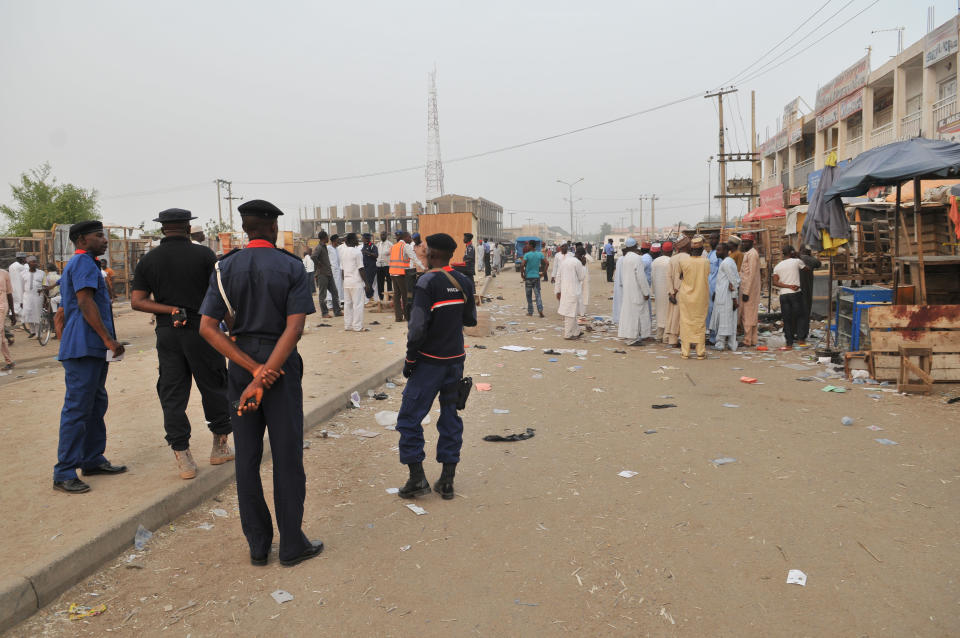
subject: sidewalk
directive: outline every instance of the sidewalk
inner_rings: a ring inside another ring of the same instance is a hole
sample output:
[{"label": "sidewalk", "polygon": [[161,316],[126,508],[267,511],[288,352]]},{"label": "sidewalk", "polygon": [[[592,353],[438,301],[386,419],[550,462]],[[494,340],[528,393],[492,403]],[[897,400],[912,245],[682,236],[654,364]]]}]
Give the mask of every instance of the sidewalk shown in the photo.
[{"label": "sidewalk", "polygon": [[[212,438],[204,423],[199,395],[194,386],[188,411],[193,428],[192,448],[201,470],[197,478],[186,482],[178,478],[174,458],[165,442],[160,408],[155,390],[157,362],[149,316],[139,313],[117,313],[118,336],[131,342],[124,361],[111,366],[107,386],[111,404],[106,419],[109,432],[106,455],[111,462],[128,465],[129,472],[118,477],[90,476],[91,491],[83,495],[67,495],[51,490],[52,468],[56,460],[59,418],[63,397],[62,368],[53,360],[59,343],[55,341],[43,348],[18,331],[14,355],[19,358],[15,374],[0,378],[0,403],[3,413],[0,429],[0,464],[6,471],[5,487],[0,494],[0,535],[7,540],[0,549],[0,630],[31,614],[130,544],[139,523],[155,530],[226,486],[234,477],[233,462],[217,467],[209,465],[208,456]],[[392,313],[365,313],[366,333],[343,332],[342,318],[324,320],[317,314],[309,316],[299,351],[304,360],[304,410],[307,429],[348,405],[351,391],[364,393],[400,371],[407,325],[395,323]]]}]

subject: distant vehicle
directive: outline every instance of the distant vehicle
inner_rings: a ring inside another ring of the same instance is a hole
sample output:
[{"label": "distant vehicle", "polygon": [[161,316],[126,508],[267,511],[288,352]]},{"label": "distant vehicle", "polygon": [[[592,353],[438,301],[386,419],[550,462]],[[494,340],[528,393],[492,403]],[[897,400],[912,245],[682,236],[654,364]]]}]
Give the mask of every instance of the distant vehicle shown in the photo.
[{"label": "distant vehicle", "polygon": [[533,236],[522,236],[515,239],[515,252],[514,259],[515,269],[518,273],[521,268],[521,263],[523,255],[523,246],[529,241],[534,241],[537,250],[542,250],[542,241],[539,237]]}]

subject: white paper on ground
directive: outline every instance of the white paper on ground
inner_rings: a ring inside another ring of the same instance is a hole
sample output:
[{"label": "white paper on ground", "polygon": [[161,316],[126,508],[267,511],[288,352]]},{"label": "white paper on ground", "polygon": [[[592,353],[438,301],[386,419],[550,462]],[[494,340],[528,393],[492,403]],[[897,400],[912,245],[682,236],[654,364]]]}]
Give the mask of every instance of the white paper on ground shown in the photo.
[{"label": "white paper on ground", "polygon": [[389,488],[386,488],[386,493],[391,494],[396,494],[399,492],[399,488],[393,487]]},{"label": "white paper on ground", "polygon": [[419,516],[424,515],[428,513],[425,509],[415,504],[409,503],[411,504],[406,504],[406,507]]},{"label": "white paper on ground", "polygon": [[728,464],[736,462],[736,459],[731,457],[720,457],[722,458],[713,459],[712,462],[716,465],[721,465]]},{"label": "white paper on ground", "polygon": [[626,470],[625,470],[618,473],[618,476],[625,478],[631,478],[636,475],[638,474],[638,472]]},{"label": "white paper on ground", "polygon": [[367,430],[362,429],[358,429],[353,431],[352,430],[352,434],[366,438],[373,438],[378,436],[382,433],[378,432],[374,432]]},{"label": "white paper on ground", "polygon": [[285,603],[294,599],[293,595],[286,591],[279,589],[271,593],[271,597],[279,604]]},{"label": "white paper on ground", "polygon": [[519,346],[513,345],[508,345],[506,346],[501,346],[501,349],[514,352],[519,352],[533,350],[532,347]]},{"label": "white paper on ground", "polygon": [[360,396],[358,392],[354,391],[350,397],[350,401],[354,408],[360,408]]},{"label": "white paper on ground", "polygon": [[385,426],[395,425],[398,417],[398,412],[385,410],[375,413],[374,418],[378,425]]},{"label": "white paper on ground", "polygon": [[794,569],[790,569],[787,576],[786,583],[789,584],[797,584],[803,586],[805,586],[807,578],[806,574],[800,570]]}]

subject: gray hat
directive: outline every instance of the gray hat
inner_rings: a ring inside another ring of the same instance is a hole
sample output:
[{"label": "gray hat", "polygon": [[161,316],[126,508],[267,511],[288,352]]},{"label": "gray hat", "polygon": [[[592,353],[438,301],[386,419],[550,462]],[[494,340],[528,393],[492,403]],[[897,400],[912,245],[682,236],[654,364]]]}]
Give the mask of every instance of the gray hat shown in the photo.
[{"label": "gray hat", "polygon": [[728,242],[733,243],[736,245],[740,245],[741,243],[741,238],[735,235],[730,235],[729,239],[728,237]]},{"label": "gray hat", "polygon": [[189,221],[196,218],[189,210],[174,208],[170,208],[159,213],[158,217],[153,220],[154,222],[167,223]]},{"label": "gray hat", "polygon": [[16,252],[15,257],[18,258],[25,258],[27,255],[27,253],[23,252]]}]

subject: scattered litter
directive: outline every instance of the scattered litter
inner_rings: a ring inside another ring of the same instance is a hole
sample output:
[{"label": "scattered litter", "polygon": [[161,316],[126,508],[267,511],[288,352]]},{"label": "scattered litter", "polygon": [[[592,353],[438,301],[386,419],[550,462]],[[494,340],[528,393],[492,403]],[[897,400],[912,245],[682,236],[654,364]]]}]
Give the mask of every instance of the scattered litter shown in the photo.
[{"label": "scattered litter", "polygon": [[823,357],[818,357],[818,363],[821,364],[830,364],[831,362],[831,357],[829,356],[821,356]]},{"label": "scattered litter", "polygon": [[558,359],[556,358],[551,358],[547,361],[552,362],[558,362]]},{"label": "scattered litter", "polygon": [[618,354],[626,354],[628,353],[624,350],[613,350],[613,353]]},{"label": "scattered litter", "polygon": [[582,369],[582,366],[572,366],[567,368],[567,370],[571,372],[575,372],[578,370]]},{"label": "scattered litter", "polygon": [[532,377],[534,379],[542,379],[543,377],[543,375],[539,373],[535,373],[537,374],[533,374]]},{"label": "scattered litter", "polygon": [[873,431],[881,431],[884,429],[883,428],[876,425],[870,425],[866,427],[868,428],[866,429]]},{"label": "scattered litter", "polygon": [[[473,345],[475,346],[471,346],[475,349],[486,349],[486,346],[484,345]],[[532,349],[531,347],[530,349]]]},{"label": "scattered litter", "polygon": [[780,367],[782,367],[794,370],[801,371],[809,370],[811,368],[803,364],[795,363],[791,363],[789,364],[784,364]]},{"label": "scattered litter", "polygon": [[27,374],[37,374],[38,372],[38,370],[37,369],[27,370]]},{"label": "scattered litter", "polygon": [[656,409],[660,409],[673,408],[677,407],[677,405],[670,403],[666,403],[668,404],[655,404],[651,405],[651,408]]},{"label": "scattered litter", "polygon": [[723,406],[721,407],[728,408],[739,408],[739,404],[725,403],[721,405]]},{"label": "scattered litter", "polygon": [[501,346],[500,349],[514,352],[520,352],[533,350],[535,348],[523,346],[510,345],[505,346]]},{"label": "scattered litter", "polygon": [[68,614],[70,620],[78,620],[90,617],[98,616],[104,613],[107,609],[105,603],[95,607],[90,607],[73,603],[71,603],[69,607]]},{"label": "scattered litter", "polygon": [[493,409],[493,413],[496,414],[507,414],[511,413],[509,409]]},{"label": "scattered litter", "polygon": [[148,530],[140,524],[135,534],[134,545],[137,550],[142,550],[148,541],[152,538],[153,534],[152,532]]},{"label": "scattered litter", "polygon": [[827,385],[822,388],[823,393],[824,392],[846,393],[846,388],[831,385]]},{"label": "scattered litter", "polygon": [[876,394],[869,394],[868,397],[869,398],[876,400],[880,400],[882,397],[882,395]]},{"label": "scattered litter", "polygon": [[208,531],[214,528],[214,525],[208,522],[205,522],[198,525],[197,529],[207,530]]},{"label": "scattered litter", "polygon": [[488,435],[483,437],[483,441],[496,442],[511,442],[529,439],[533,437],[535,432],[535,428],[526,428],[525,433],[517,433],[506,436],[496,435]]},{"label": "scattered litter", "polygon": [[377,393],[372,395],[372,397],[376,400],[385,400],[389,398],[388,394],[384,393]]},{"label": "scattered litter", "polygon": [[885,438],[879,438],[875,439],[875,441],[883,445],[898,445],[898,443],[889,439]]},{"label": "scattered litter", "polygon": [[411,549],[411,545],[406,545],[400,548],[401,553],[402,552],[405,552],[410,550]]},{"label": "scattered litter", "polygon": [[625,478],[632,478],[632,477],[637,475],[639,473],[635,471],[633,471],[625,470],[618,473],[618,476]]},{"label": "scattered litter", "polygon": [[303,449],[307,449],[310,448],[312,442],[308,439],[304,439],[302,446]]},{"label": "scattered litter", "polygon": [[713,459],[712,462],[716,465],[723,465],[732,463],[736,462],[736,458],[726,457],[720,457],[722,458]]},{"label": "scattered litter", "polygon": [[226,510],[218,508],[210,510],[210,512],[215,516],[224,518],[228,517],[228,514]]},{"label": "scattered litter", "polygon": [[851,377],[854,379],[869,379],[869,371],[864,369],[855,369],[851,371]]},{"label": "scattered litter", "polygon": [[378,425],[385,426],[396,425],[398,416],[398,412],[392,411],[380,411],[375,414],[374,417]]},{"label": "scattered litter", "polygon": [[49,540],[49,541],[53,541],[54,540],[60,536],[62,536],[62,533],[58,532],[58,533],[52,536]]},{"label": "scattered litter", "polygon": [[358,392],[354,391],[350,396],[350,401],[354,408],[360,408],[360,396]]},{"label": "scattered litter", "polygon": [[949,404],[954,404],[960,402],[960,396],[956,397],[954,397],[947,400],[946,403]]},{"label": "scattered litter", "polygon": [[743,375],[740,379],[741,382],[749,384],[756,384],[758,380],[758,379],[750,377],[744,376]]},{"label": "scattered litter", "polygon": [[651,430],[646,430],[645,429],[644,434],[652,434],[657,433],[657,430],[653,429],[649,429]]},{"label": "scattered litter", "polygon": [[854,419],[848,416],[844,416],[841,420],[842,425],[847,426],[852,426],[854,423]]},{"label": "scattered litter", "polygon": [[805,586],[807,578],[806,574],[800,570],[794,569],[790,569],[788,573],[786,581],[787,584],[796,584],[801,586]]},{"label": "scattered litter", "polygon": [[816,378],[814,377],[799,377],[795,379],[798,381],[807,382],[808,382],[816,380]]},{"label": "scattered litter", "polygon": [[423,508],[413,503],[409,503],[405,506],[418,516],[422,515],[426,515],[428,512]]},{"label": "scattered litter", "polygon": [[287,591],[279,589],[271,593],[271,597],[279,604],[291,601],[295,597]]},{"label": "scattered litter", "polygon": [[379,436],[382,432],[373,432],[368,430],[362,429],[357,429],[352,431],[352,434],[362,437],[367,438],[373,438]]},{"label": "scattered litter", "polygon": [[523,606],[527,606],[534,607],[539,606],[539,603],[533,603],[523,602],[518,599],[515,599],[515,604]]},{"label": "scattered litter", "polygon": [[767,346],[759,345],[756,347],[756,351],[761,351],[759,352],[768,351],[768,347]]},{"label": "scattered litter", "polygon": [[386,388],[389,389],[394,389],[397,387],[395,383],[389,382],[388,381],[385,385]]},{"label": "scattered litter", "polygon": [[386,488],[386,493],[391,494],[396,494],[399,492],[399,488],[393,487],[389,488]]},{"label": "scattered litter", "polygon": [[475,388],[479,391],[488,391],[492,390],[492,385],[488,383],[477,383]]}]

